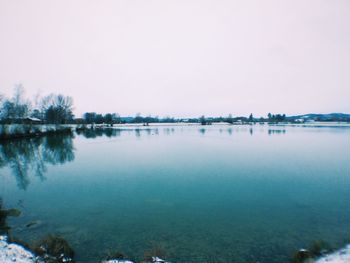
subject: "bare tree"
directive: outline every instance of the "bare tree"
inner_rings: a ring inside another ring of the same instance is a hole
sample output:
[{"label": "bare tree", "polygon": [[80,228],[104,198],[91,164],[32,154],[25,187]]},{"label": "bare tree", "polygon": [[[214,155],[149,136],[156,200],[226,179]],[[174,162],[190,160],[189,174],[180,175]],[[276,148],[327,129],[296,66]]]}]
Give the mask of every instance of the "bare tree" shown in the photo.
[{"label": "bare tree", "polygon": [[31,106],[30,102],[24,98],[24,89],[22,84],[19,84],[15,86],[14,93],[13,97],[10,99],[6,99],[2,96],[3,103],[2,101],[1,113],[1,117],[4,119],[15,119],[27,117],[29,115]]},{"label": "bare tree", "polygon": [[48,123],[63,124],[73,119],[73,101],[72,97],[68,96],[65,96],[61,94],[55,95],[57,94],[50,94],[42,99],[41,106],[41,110],[44,117],[45,115],[45,119]]}]

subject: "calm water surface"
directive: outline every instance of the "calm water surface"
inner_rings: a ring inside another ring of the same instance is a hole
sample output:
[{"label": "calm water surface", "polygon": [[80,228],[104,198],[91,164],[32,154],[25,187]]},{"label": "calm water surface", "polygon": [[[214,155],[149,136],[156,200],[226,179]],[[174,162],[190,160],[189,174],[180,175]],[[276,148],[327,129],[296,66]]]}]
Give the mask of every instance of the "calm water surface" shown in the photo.
[{"label": "calm water surface", "polygon": [[[0,195],[7,207],[16,207],[22,210],[21,217],[10,220],[13,235],[29,242],[39,239],[48,233],[56,233],[66,238],[75,250],[78,262],[97,262],[111,251],[118,251],[138,260],[148,253],[160,253],[175,262],[215,262],[253,262],[267,263],[276,262],[287,262],[290,255],[295,249],[308,246],[312,241],[322,239],[337,247],[350,240],[350,128],[316,128],[265,126],[200,126],[131,128],[84,132],[70,136],[64,135],[0,143]],[[37,222],[32,227],[25,227],[30,222]]]}]

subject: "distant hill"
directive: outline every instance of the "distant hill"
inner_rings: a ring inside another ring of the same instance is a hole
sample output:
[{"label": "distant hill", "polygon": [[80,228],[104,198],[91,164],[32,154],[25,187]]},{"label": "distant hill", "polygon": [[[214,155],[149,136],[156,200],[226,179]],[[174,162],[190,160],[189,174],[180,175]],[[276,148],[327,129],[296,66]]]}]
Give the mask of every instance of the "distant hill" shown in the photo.
[{"label": "distant hill", "polygon": [[[282,114],[271,115],[274,116],[270,119],[266,118],[254,118],[255,123],[256,122],[260,121],[279,122],[287,121],[292,122],[307,122],[311,121],[332,122],[350,122],[350,114],[340,113],[319,114],[315,113],[311,113],[307,114],[291,116],[286,116]],[[186,122],[201,123],[201,118],[176,119],[172,118],[143,117],[139,116],[134,117],[130,116],[124,116],[119,119],[124,123],[141,123],[176,122]],[[229,122],[227,118],[223,117],[207,117],[204,119],[210,123],[223,122]],[[240,117],[231,117],[230,123],[249,122],[249,117]]]},{"label": "distant hill", "polygon": [[290,120],[304,119],[306,121],[310,120],[319,121],[350,121],[350,114],[338,113],[320,114],[311,113],[309,114],[299,115],[293,116],[289,116],[285,119]]}]

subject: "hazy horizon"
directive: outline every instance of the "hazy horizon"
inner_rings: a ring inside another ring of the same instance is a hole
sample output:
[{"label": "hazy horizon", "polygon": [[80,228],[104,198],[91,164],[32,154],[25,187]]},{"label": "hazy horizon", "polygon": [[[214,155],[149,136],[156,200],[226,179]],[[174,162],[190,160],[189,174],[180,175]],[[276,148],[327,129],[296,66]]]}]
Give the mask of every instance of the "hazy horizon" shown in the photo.
[{"label": "hazy horizon", "polygon": [[69,1],[35,0],[28,2],[16,0],[0,0],[0,94],[10,96],[16,83],[23,83],[28,98],[32,99],[37,94],[60,93],[74,97],[74,113],[78,118],[82,113],[93,111],[104,113],[115,112],[123,116],[132,116],[136,114],[180,117],[217,116],[246,116],[252,113],[256,116],[266,116],[268,112],[292,115],[312,113],[330,113],[335,112],[350,113],[350,15],[350,2],[345,0],[276,1],[215,1],[211,0],[195,1],[143,1],[83,0]]}]

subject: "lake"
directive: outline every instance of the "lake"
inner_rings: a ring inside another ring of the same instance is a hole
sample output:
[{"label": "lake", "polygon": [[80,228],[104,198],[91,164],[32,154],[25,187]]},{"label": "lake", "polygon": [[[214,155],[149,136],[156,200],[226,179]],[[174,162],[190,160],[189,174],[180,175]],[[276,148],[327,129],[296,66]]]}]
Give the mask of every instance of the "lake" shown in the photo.
[{"label": "lake", "polygon": [[350,128],[340,127],[301,127],[257,125],[248,126],[218,125],[204,126],[165,126],[131,127],[83,131],[73,135],[59,135],[0,143],[0,196],[6,206],[19,208],[22,212],[21,217],[9,220],[13,235],[28,242],[34,241],[49,233],[59,234],[67,240],[76,252],[77,262],[98,262],[109,253],[118,251],[133,259],[139,260],[150,254],[159,254],[174,262],[201,262],[274,263],[287,262],[294,250],[309,246],[314,240],[323,240],[337,248],[350,241]]}]

